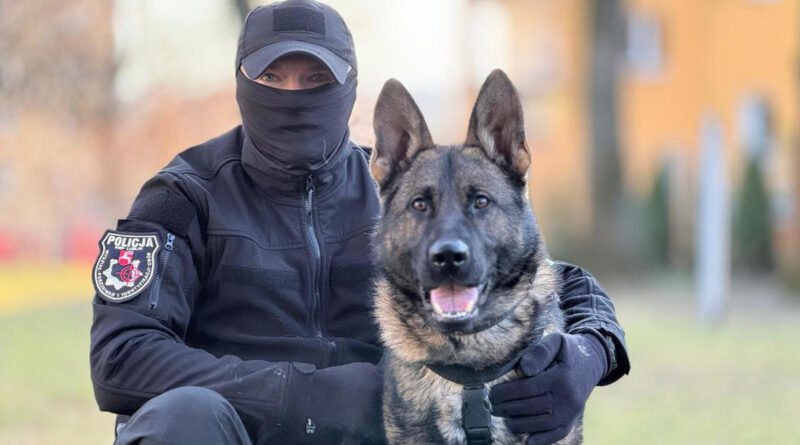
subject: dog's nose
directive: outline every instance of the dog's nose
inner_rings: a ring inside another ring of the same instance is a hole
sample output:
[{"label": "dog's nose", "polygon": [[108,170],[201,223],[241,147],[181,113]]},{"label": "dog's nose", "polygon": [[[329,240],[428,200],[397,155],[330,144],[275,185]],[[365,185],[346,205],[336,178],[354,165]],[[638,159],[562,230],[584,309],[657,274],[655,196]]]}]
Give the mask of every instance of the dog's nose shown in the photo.
[{"label": "dog's nose", "polygon": [[469,256],[469,249],[464,241],[456,239],[447,239],[443,240],[438,240],[433,243],[429,250],[429,257],[432,265],[438,269],[446,271],[455,271],[465,264]]}]

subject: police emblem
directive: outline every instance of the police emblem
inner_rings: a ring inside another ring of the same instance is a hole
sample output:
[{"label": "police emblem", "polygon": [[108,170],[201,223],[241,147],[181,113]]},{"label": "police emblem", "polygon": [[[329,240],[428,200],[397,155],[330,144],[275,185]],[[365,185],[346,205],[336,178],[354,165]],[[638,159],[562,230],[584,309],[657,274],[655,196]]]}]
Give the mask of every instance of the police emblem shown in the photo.
[{"label": "police emblem", "polygon": [[108,302],[117,303],[123,302],[131,299],[140,293],[149,283],[155,274],[156,264],[156,254],[160,247],[157,233],[126,233],[107,230],[100,243],[101,250],[93,270],[93,284],[98,295]]}]

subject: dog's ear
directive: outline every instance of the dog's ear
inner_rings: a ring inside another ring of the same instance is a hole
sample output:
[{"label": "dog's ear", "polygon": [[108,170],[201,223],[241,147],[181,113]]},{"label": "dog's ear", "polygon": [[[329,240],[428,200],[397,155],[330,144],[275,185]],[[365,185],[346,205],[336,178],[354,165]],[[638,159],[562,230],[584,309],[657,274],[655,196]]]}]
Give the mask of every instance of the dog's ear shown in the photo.
[{"label": "dog's ear", "polygon": [[517,91],[506,74],[501,70],[497,69],[491,72],[482,86],[472,112],[465,145],[481,147],[492,160],[504,167],[513,175],[524,182],[530,163],[530,155],[525,138],[523,113],[520,99]]},{"label": "dog's ear", "polygon": [[371,174],[382,189],[394,175],[408,167],[408,162],[418,152],[425,149],[432,148],[434,144],[422,114],[411,96],[401,83],[395,79],[390,79],[385,84],[377,100],[374,116],[373,124],[376,136],[375,148],[371,161]]}]

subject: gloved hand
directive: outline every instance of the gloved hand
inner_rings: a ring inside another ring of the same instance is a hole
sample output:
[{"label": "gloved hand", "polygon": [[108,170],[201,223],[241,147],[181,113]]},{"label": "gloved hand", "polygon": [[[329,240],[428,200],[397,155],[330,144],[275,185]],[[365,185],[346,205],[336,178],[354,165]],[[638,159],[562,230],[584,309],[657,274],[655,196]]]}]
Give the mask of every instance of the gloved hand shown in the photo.
[{"label": "gloved hand", "polygon": [[591,392],[607,371],[607,355],[601,339],[591,333],[574,335],[561,333],[553,333],[545,337],[521,357],[519,367],[525,377],[495,385],[489,390],[493,415],[506,417],[506,424],[513,433],[530,433],[527,445],[549,444],[563,438],[572,428],[580,415]]},{"label": "gloved hand", "polygon": [[313,365],[293,362],[286,395],[287,399],[287,407],[280,438],[274,443],[299,444],[386,444],[382,413],[383,366],[361,362],[315,370]]}]

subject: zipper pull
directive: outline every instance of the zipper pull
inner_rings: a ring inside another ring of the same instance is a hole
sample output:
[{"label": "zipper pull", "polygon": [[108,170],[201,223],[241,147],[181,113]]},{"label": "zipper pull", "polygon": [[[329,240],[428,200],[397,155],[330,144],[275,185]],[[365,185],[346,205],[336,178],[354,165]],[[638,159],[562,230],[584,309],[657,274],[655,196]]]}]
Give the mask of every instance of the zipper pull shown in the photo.
[{"label": "zipper pull", "polygon": [[309,173],[306,177],[307,202],[306,209],[307,207],[307,215],[311,215],[312,199],[314,189],[313,180],[313,175]]},{"label": "zipper pull", "polygon": [[309,192],[313,192],[314,188],[313,181],[313,174],[308,174],[306,177],[306,190]]},{"label": "zipper pull", "polygon": [[165,244],[164,247],[166,250],[171,251],[173,250],[173,244],[175,239],[175,235],[171,233],[167,232],[167,239]]}]

